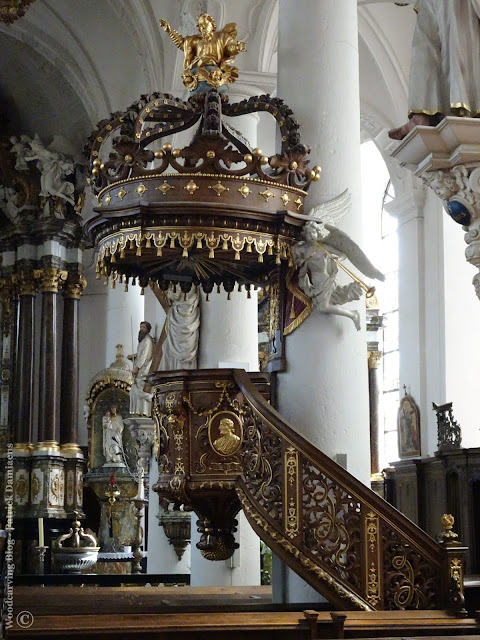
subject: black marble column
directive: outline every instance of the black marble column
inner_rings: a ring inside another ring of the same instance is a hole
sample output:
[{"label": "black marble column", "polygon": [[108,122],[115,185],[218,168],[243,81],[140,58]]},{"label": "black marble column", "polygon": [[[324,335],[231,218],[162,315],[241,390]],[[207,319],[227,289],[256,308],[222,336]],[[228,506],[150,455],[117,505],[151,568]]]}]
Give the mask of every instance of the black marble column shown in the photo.
[{"label": "black marble column", "polygon": [[32,439],[33,415],[34,369],[34,311],[36,290],[33,271],[21,273],[19,277],[19,311],[15,386],[16,390],[16,415],[14,439],[15,443],[30,443]]},{"label": "black marble column", "polygon": [[64,289],[64,304],[63,327],[62,354],[61,398],[60,427],[60,442],[62,444],[78,444],[78,393],[79,371],[79,328],[78,311],[80,295],[86,284],[85,280],[80,274],[70,273]]},{"label": "black marble column", "polygon": [[42,297],[42,306],[40,348],[39,388],[39,407],[38,442],[59,442],[59,428],[56,409],[56,403],[59,391],[57,387],[57,349],[56,345],[57,321],[57,300],[59,283],[66,278],[66,272],[54,267],[49,267],[42,270],[39,290],[40,289]]},{"label": "black marble column", "polygon": [[0,425],[0,432],[6,442],[12,442],[14,435],[14,425],[16,401],[14,392],[16,373],[15,367],[16,359],[16,342],[15,337],[17,322],[17,288],[13,276],[6,276],[0,279],[1,329],[0,339],[1,343],[1,367],[0,375],[1,379],[0,392],[0,410],[2,421]]}]

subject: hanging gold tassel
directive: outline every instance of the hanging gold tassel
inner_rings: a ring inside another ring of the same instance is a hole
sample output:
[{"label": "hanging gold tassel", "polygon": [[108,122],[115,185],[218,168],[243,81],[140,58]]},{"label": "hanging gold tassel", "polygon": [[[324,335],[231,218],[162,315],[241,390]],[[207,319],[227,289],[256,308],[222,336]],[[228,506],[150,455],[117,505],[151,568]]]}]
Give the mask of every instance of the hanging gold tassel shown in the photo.
[{"label": "hanging gold tassel", "polygon": [[295,298],[296,297],[292,295],[292,299],[291,303],[289,319],[295,319],[296,317],[294,306]]}]

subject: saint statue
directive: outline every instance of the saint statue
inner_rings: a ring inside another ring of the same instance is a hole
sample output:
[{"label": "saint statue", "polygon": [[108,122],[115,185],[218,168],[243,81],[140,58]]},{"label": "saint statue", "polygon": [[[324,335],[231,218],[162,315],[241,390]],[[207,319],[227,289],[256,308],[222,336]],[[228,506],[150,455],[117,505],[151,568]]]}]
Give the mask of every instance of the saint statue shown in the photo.
[{"label": "saint statue", "polygon": [[415,7],[418,13],[417,21],[413,38],[409,85],[409,120],[404,126],[389,131],[389,136],[394,139],[403,139],[416,125],[436,126],[444,116],[451,115],[455,116],[472,117],[480,115],[480,0],[417,0]]},{"label": "saint statue", "polygon": [[179,287],[176,291],[171,285],[165,294],[169,306],[168,308],[165,328],[167,333],[163,344],[162,357],[159,370],[196,369],[200,322],[200,295],[197,287],[193,286],[189,292],[185,294]]},{"label": "saint statue", "polygon": [[224,418],[220,420],[219,427],[220,437],[216,439],[213,443],[214,448],[220,453],[224,455],[232,455],[238,448],[240,441],[240,437],[234,433],[234,422],[229,418]]},{"label": "saint statue", "polygon": [[[73,183],[66,180],[66,176],[73,174],[74,168],[73,160],[69,159],[62,154],[45,147],[36,133],[34,137],[29,143],[32,152],[23,158],[29,162],[37,159],[37,167],[41,174],[40,183],[41,187],[40,196],[48,197],[52,196],[63,199],[73,205],[76,205],[73,198],[74,192],[74,187]],[[17,163],[18,161],[18,151],[17,153]]]},{"label": "saint statue", "polygon": [[31,151],[28,146],[31,141],[28,135],[21,135],[19,139],[15,136],[10,137],[11,146],[11,152],[16,156],[15,169],[21,171],[27,171],[29,167],[27,163],[29,154],[31,156]]},{"label": "saint statue", "polygon": [[123,464],[121,453],[122,436],[124,427],[122,416],[118,414],[117,406],[112,406],[102,418],[103,436],[103,451],[106,461],[105,466],[112,464]]},{"label": "saint statue", "polygon": [[138,337],[139,342],[137,352],[134,358],[134,364],[133,373],[135,380],[130,389],[130,414],[136,415],[151,416],[151,403],[153,395],[144,390],[146,376],[149,372],[152,360],[154,349],[154,340],[150,334],[151,326],[149,322],[141,321]]},{"label": "saint statue", "polygon": [[0,184],[0,211],[3,211],[7,217],[11,222],[16,223],[19,221],[19,212],[20,210],[17,204],[18,195],[15,189],[11,187],[4,186]]},{"label": "saint statue", "polygon": [[183,80],[185,85],[190,92],[201,88],[198,83],[203,82],[214,87],[218,87],[235,82],[238,77],[238,69],[230,63],[238,53],[246,51],[245,43],[237,40],[237,32],[235,23],[228,23],[221,31],[216,31],[216,24],[213,17],[206,13],[200,15],[197,20],[197,25],[201,35],[183,36],[171,27],[166,20],[160,20],[160,24],[178,48],[182,49],[185,54]]}]

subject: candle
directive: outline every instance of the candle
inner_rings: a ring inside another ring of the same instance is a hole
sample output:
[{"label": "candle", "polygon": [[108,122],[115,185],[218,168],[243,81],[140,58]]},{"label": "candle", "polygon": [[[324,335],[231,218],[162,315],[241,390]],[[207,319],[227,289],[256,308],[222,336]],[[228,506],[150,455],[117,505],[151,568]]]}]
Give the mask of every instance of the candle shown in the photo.
[{"label": "candle", "polygon": [[115,477],[112,473],[110,476],[110,480],[109,481],[111,486],[113,487],[115,484]]},{"label": "candle", "polygon": [[38,546],[41,547],[45,546],[44,543],[44,529],[43,518],[39,517],[38,520]]}]

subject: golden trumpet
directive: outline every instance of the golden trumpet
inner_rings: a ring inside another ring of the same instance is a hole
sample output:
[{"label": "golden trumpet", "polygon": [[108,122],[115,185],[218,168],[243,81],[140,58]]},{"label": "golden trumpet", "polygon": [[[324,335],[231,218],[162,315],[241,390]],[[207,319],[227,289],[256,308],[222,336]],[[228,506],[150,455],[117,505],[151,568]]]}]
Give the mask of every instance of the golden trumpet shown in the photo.
[{"label": "golden trumpet", "polygon": [[370,285],[370,287],[351,271],[339,260],[332,254],[319,242],[316,242],[318,248],[325,252],[337,265],[341,268],[355,281],[356,281],[365,292],[365,298],[371,298],[375,293],[375,287]]}]

